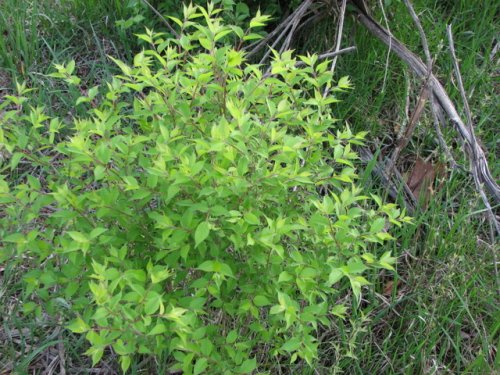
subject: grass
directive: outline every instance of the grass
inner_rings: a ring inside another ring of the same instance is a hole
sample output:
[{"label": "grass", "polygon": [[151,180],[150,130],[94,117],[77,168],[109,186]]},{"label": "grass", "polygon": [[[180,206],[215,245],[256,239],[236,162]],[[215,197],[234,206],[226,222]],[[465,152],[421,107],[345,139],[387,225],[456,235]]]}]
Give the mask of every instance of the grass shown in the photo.
[{"label": "grass", "polygon": [[[402,229],[393,253],[401,254],[397,280],[388,280],[385,284],[377,285],[364,312],[366,323],[355,339],[356,358],[346,356],[333,361],[338,369],[348,373],[393,373],[416,374],[467,373],[490,374],[500,369],[496,352],[499,343],[498,292],[494,267],[494,246],[489,245],[489,228],[471,178],[460,171],[448,172],[433,196],[428,208],[417,211],[415,226]],[[454,102],[461,108],[460,96],[456,86],[446,42],[446,25],[451,22],[465,86],[473,113],[476,133],[488,151],[488,158],[493,175],[499,176],[498,151],[498,138],[495,134],[498,108],[498,88],[495,84],[498,56],[490,60],[491,51],[499,37],[493,26],[500,6],[495,1],[483,1],[479,9],[477,3],[466,1],[446,2],[414,1],[414,5],[426,31],[432,53],[438,52],[434,68]],[[357,130],[370,130],[374,148],[382,148],[382,154],[390,152],[405,115],[406,98],[410,95],[410,112],[415,103],[421,83],[393,53],[386,64],[387,49],[351,18],[347,17],[343,46],[357,45],[357,53],[340,57],[336,70],[336,76],[350,75],[356,89],[338,105],[339,118],[345,118]],[[407,175],[417,156],[427,158],[436,165],[445,161],[434,134],[431,117],[428,112],[422,119],[411,142],[400,158],[400,167]],[[394,2],[385,8],[392,33],[413,50],[423,55],[419,36],[402,2]],[[317,24],[309,33],[302,48],[309,51],[328,50],[333,45],[334,23],[327,20]],[[455,159],[467,167],[453,130],[449,127],[444,130],[447,143],[453,146]],[[373,15],[385,26],[380,10],[376,9]],[[352,332],[360,328],[347,325],[345,329]],[[386,292],[389,285],[393,285],[388,296]],[[325,347],[325,356],[331,352]],[[383,82],[387,69],[387,82]]]},{"label": "grass", "polygon": [[[494,269],[494,246],[489,244],[489,229],[471,178],[461,171],[448,171],[436,185],[429,206],[416,212],[415,225],[402,228],[392,250],[399,255],[398,275],[385,274],[371,289],[367,289],[361,311],[351,321],[338,321],[335,329],[324,333],[329,338],[321,347],[321,364],[315,370],[320,373],[454,374],[459,373],[489,374],[499,370],[499,360],[496,352],[499,344],[498,292]],[[125,8],[120,1],[84,1],[60,2],[3,0],[0,16],[0,29],[4,37],[0,39],[0,94],[11,92],[14,80],[23,80],[36,89],[37,103],[50,109],[53,113],[74,115],[73,99],[64,88],[47,76],[53,64],[75,59],[79,74],[89,88],[116,72],[106,55],[129,57],[138,47],[131,36],[134,28],[122,30],[114,22],[143,12],[150,26],[160,27],[154,17],[144,9]],[[446,24],[452,23],[457,51],[466,90],[469,95],[477,135],[489,152],[487,156],[494,176],[499,175],[496,127],[498,108],[498,56],[490,60],[490,54],[499,37],[494,25],[500,6],[497,1],[442,1],[414,0],[415,5],[427,34],[432,52],[437,52],[435,70],[456,104],[461,101],[453,76],[445,35]],[[405,108],[408,95],[412,109],[421,84],[398,58],[391,54],[386,65],[387,49],[347,15],[343,45],[357,45],[357,52],[339,57],[335,76],[349,75],[357,88],[338,103],[338,117],[346,120],[355,129],[370,130],[372,144],[386,154],[392,147],[400,126],[405,120]],[[18,299],[22,292],[19,277],[26,270],[0,264],[0,373],[39,373],[51,366],[58,372],[58,356],[63,350],[67,368],[74,369],[74,373],[85,373],[91,366],[90,360],[81,355],[86,346],[84,338],[60,329],[58,321],[48,316],[39,321],[26,320],[19,312]],[[430,116],[427,112],[401,158],[400,167],[407,175],[417,156],[427,158],[434,164],[445,162],[434,135]],[[402,2],[385,2],[392,33],[415,51],[421,52],[420,40]],[[321,52],[332,48],[335,31],[332,20],[324,20],[310,28],[297,46],[300,51]],[[443,130],[458,162],[467,165],[451,127]],[[112,353],[108,353],[101,370],[110,374],[117,365]],[[138,365],[131,370],[134,374],[148,367],[151,374],[163,372],[152,363]],[[295,373],[313,373],[306,368],[284,365],[282,369]],[[377,181],[367,180],[373,189],[383,193]],[[382,21],[380,10],[374,7],[374,17]]]}]

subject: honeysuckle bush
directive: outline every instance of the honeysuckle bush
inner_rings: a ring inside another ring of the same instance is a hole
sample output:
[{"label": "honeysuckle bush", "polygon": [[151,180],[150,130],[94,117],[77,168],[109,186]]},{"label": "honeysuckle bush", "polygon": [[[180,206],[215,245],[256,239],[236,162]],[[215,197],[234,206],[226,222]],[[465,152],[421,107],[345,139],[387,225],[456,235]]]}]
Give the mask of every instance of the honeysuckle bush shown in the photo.
[{"label": "honeysuckle bush", "polygon": [[[333,116],[335,95],[321,95],[327,84],[333,94],[351,88],[347,77],[333,83],[328,61],[319,62],[316,56],[294,56],[291,51],[275,55],[269,73],[245,60],[243,45],[268,18],[258,14],[246,29],[222,24],[216,8],[184,7],[184,20],[174,18],[181,37],[172,39],[148,30],[139,37],[150,45],[129,63],[113,60],[123,72],[101,87],[92,88],[74,104],[88,107],[87,117],[75,118],[49,118],[42,108],[29,107],[30,89],[19,83],[17,94],[4,97],[0,131],[1,151],[0,214],[1,262],[21,263],[31,269],[23,275],[23,314],[38,316],[45,312],[59,317],[73,333],[84,334],[89,344],[88,354],[96,364],[110,348],[118,355],[124,372],[139,356],[151,356],[186,374],[222,374],[264,372],[275,359],[315,363],[320,331],[328,328],[335,319],[343,319],[359,303],[363,285],[369,284],[363,274],[370,269],[383,268],[391,270],[395,259],[381,245],[392,238],[388,228],[410,220],[396,206],[366,195],[356,183],[356,145],[362,144],[365,134],[354,134]],[[73,62],[56,66],[55,76],[76,87],[79,83]],[[338,302],[351,293],[352,307]]]}]

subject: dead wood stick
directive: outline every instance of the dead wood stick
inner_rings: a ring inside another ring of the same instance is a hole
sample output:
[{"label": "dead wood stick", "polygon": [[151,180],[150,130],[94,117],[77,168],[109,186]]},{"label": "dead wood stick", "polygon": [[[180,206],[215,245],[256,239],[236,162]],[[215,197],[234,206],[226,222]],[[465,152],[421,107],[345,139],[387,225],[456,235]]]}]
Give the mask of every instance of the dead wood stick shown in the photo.
[{"label": "dead wood stick", "polygon": [[[457,80],[460,93],[462,97],[467,124],[471,135],[476,145],[477,141],[475,137],[473,126],[472,117],[461,75],[457,57],[455,51],[451,25],[447,25],[447,33],[450,49],[450,53],[452,57],[455,74]],[[497,220],[487,197],[480,179],[478,171],[478,147],[474,147],[472,150],[472,157],[470,160],[471,168],[476,186],[485,205],[488,210],[489,217],[491,224],[495,227],[497,235],[500,235],[500,225]],[[494,236],[491,240],[494,241]]]},{"label": "dead wood stick", "polygon": [[263,47],[272,39],[281,32],[283,28],[288,28],[291,21],[295,15],[295,12],[293,12],[277,26],[267,35],[261,40],[255,42],[246,47],[243,48],[243,50],[248,51],[247,58],[253,55],[259,51]]},{"label": "dead wood stick", "polygon": [[[288,19],[287,23],[283,25],[283,30],[277,37],[271,45],[267,50],[264,55],[260,60],[259,64],[264,64],[271,52],[276,46],[283,37],[288,33],[288,35],[284,43],[285,45],[290,43],[291,37],[289,36],[293,34],[300,20],[305,14],[312,3],[312,0],[306,0],[292,13]],[[262,48],[266,44],[259,44],[248,54],[250,55],[258,51],[258,49]]]},{"label": "dead wood stick", "polygon": [[[477,156],[476,162],[479,182],[484,184],[490,194],[493,198],[495,202],[500,203],[500,188],[492,176],[484,152],[480,147],[473,136],[460,117],[453,103],[437,78],[432,73],[430,77],[433,94],[437,102],[450,119],[461,139],[465,144],[465,149],[469,157],[473,157],[474,152]],[[386,29],[385,29],[367,14],[363,12],[360,8],[356,8],[358,15],[358,20],[375,36],[391,48],[401,59],[407,63],[418,76],[423,77],[427,76],[427,70],[425,65],[420,58],[410,51],[398,40],[390,35]]]},{"label": "dead wood stick", "polygon": [[[432,60],[426,35],[419,18],[410,0],[404,0],[404,2],[414,23],[418,29],[426,61],[427,71],[428,77],[432,72]],[[434,126],[441,149],[443,150],[453,169],[456,168],[457,164],[454,159],[451,152],[444,139],[440,126],[438,111],[438,105],[434,95],[430,95],[430,105]]]},{"label": "dead wood stick", "polygon": [[427,79],[423,84],[420,92],[416,106],[411,115],[410,120],[403,136],[399,139],[395,149],[392,154],[391,158],[387,166],[386,173],[390,176],[399,156],[400,152],[407,146],[423,112],[426,103],[428,99],[430,90],[429,87],[429,80]]},{"label": "dead wood stick", "polygon": [[300,20],[306,15],[312,2],[312,0],[306,0],[303,4],[303,6],[300,12],[298,12],[292,23],[290,31],[287,36],[287,37],[284,42],[280,48],[279,52],[282,53],[289,48],[293,36],[296,30],[299,25]]},{"label": "dead wood stick", "polygon": [[[340,15],[338,23],[337,34],[336,44],[335,48],[335,52],[338,52],[340,50],[343,31],[343,29],[346,7],[346,0],[343,0],[341,6],[340,11]],[[337,60],[338,55],[334,55],[336,56],[333,58],[331,67],[330,71],[333,76]],[[329,92],[330,87],[327,85],[324,90],[323,97],[326,98]]]}]

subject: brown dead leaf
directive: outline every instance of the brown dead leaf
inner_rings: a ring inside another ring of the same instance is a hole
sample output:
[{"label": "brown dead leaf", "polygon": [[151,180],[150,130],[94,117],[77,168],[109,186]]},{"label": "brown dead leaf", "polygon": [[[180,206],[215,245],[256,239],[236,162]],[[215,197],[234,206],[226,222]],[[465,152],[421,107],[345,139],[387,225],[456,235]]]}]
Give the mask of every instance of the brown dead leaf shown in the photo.
[{"label": "brown dead leaf", "polygon": [[[391,281],[386,282],[383,289],[383,295],[385,296],[389,296],[393,293],[392,292],[394,285],[394,280],[389,280]],[[401,280],[398,280],[397,283],[396,288],[398,288],[400,287],[402,283]]]},{"label": "brown dead leaf", "polygon": [[416,162],[410,175],[407,182],[408,186],[418,201],[422,202],[424,207],[427,207],[431,197],[434,193],[433,187],[435,179],[440,172],[440,167],[426,161],[419,157],[418,156]]}]

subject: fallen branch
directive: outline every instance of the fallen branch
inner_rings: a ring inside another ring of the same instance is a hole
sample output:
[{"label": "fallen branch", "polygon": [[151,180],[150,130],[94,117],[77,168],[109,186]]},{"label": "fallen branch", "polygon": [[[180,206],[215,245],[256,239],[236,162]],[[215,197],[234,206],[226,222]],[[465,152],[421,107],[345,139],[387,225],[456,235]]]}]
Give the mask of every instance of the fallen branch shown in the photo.
[{"label": "fallen branch", "polygon": [[[434,95],[431,95],[430,100],[430,105],[434,126],[441,149],[445,152],[447,158],[453,169],[457,167],[457,164],[454,159],[451,152],[444,139],[440,126],[439,114],[438,112],[439,108]],[[421,42],[426,60],[427,76],[432,75],[432,60],[426,35],[419,18],[414,9],[410,0],[403,0],[419,32]]]},{"label": "fallen branch", "polygon": [[[483,151],[476,140],[473,129],[469,129],[464,123],[460,117],[453,103],[437,78],[431,73],[430,78],[431,88],[435,99],[449,118],[457,131],[464,145],[464,149],[472,162],[473,172],[477,174],[476,186],[478,190],[483,183],[495,202],[500,203],[500,188],[491,175],[486,157]],[[355,7],[358,15],[358,19],[372,34],[383,42],[404,61],[405,61],[418,76],[422,78],[426,77],[428,73],[427,68],[420,58],[410,51],[398,40],[389,34],[390,33],[371,17],[360,7]],[[354,4],[358,4],[357,0]]]},{"label": "fallen branch", "polygon": [[[452,58],[456,79],[457,77],[458,86],[463,102],[467,125],[474,142],[477,144],[477,141],[474,132],[471,113],[460,72],[458,61],[455,52],[453,37],[451,27],[451,25],[447,25],[447,33],[450,49],[450,53]],[[497,235],[500,235],[500,226],[496,218],[482,185],[478,171],[478,159],[480,156],[478,153],[478,147],[472,148],[472,156],[470,159],[471,169],[476,186],[485,205],[488,210],[489,218],[492,225],[496,230]]]}]

